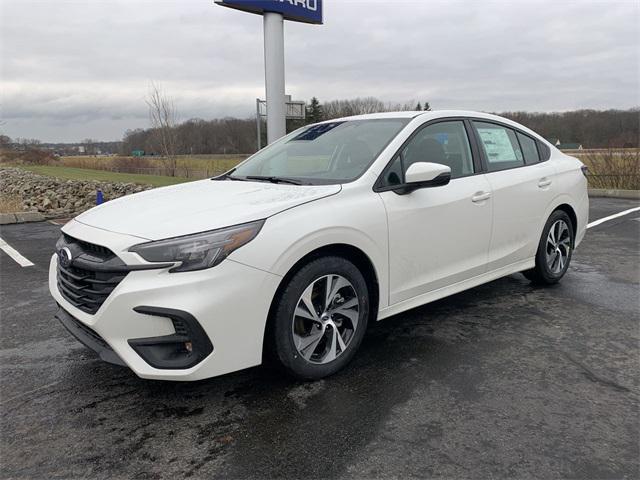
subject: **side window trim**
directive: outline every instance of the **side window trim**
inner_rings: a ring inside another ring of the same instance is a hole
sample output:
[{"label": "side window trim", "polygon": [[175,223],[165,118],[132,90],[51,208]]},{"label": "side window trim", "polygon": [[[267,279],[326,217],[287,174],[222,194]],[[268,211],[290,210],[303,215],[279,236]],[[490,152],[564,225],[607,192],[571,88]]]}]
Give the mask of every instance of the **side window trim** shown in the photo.
[{"label": "side window trim", "polygon": [[473,163],[475,172],[474,175],[486,173],[487,170],[483,153],[475,127],[472,124],[472,118],[465,118],[464,123],[465,127],[472,151]]},{"label": "side window trim", "polygon": [[[519,131],[513,130],[519,148],[522,156],[523,165],[521,166],[525,166],[528,165],[520,139],[520,136],[518,135]],[[538,153],[538,157],[539,159],[539,155]]]},{"label": "side window trim", "polygon": [[385,175],[391,167],[396,158],[400,157],[402,180],[404,184],[404,161],[402,157],[402,152],[411,141],[424,129],[439,123],[455,121],[461,121],[466,132],[472,156],[472,161],[474,168],[474,173],[460,177],[455,178],[450,181],[454,181],[458,178],[463,178],[484,173],[479,166],[481,166],[478,147],[475,144],[474,138],[470,133],[470,127],[468,124],[471,117],[443,117],[428,121],[417,127],[398,149],[391,158],[376,180],[373,187],[373,191],[378,192],[388,191],[397,188],[397,186],[392,186],[382,185],[384,181]]}]

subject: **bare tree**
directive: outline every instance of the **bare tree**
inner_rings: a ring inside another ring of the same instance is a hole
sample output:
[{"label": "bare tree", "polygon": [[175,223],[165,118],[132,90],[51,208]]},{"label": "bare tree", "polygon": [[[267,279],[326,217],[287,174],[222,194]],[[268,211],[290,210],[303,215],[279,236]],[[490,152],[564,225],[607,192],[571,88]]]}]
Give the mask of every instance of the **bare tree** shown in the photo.
[{"label": "bare tree", "polygon": [[41,143],[42,142],[38,139],[22,137],[16,137],[15,143],[19,145],[20,150],[26,151],[24,150],[38,149]]},{"label": "bare tree", "polygon": [[325,118],[329,119],[364,114],[405,110],[413,110],[415,105],[413,101],[407,102],[403,104],[390,102],[386,103],[374,97],[359,98],[340,100],[333,100],[322,104]]},{"label": "bare tree", "polygon": [[168,173],[172,176],[176,176],[177,164],[177,111],[173,101],[170,97],[166,96],[159,86],[152,82],[146,102],[149,108],[149,112],[152,129],[152,137],[156,147],[166,161]]},{"label": "bare tree", "polygon": [[86,156],[87,155],[93,155],[97,154],[97,149],[96,145],[97,141],[90,138],[85,138],[82,143],[84,147]]}]

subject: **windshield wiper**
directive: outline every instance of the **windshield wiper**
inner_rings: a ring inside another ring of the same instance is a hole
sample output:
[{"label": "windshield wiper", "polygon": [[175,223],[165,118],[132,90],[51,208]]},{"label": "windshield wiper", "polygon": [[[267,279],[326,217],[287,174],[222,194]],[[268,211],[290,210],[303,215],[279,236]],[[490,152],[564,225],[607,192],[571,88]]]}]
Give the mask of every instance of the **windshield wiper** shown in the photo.
[{"label": "windshield wiper", "polygon": [[240,177],[231,176],[231,175],[236,169],[234,168],[229,171],[219,176],[211,178],[211,180],[227,180],[242,181],[246,181],[246,178]]},{"label": "windshield wiper", "polygon": [[[267,181],[273,183],[284,183],[296,185],[300,185],[304,184],[300,181],[284,177],[272,176],[247,176],[243,179],[252,180],[263,181]],[[238,177],[233,177],[236,178]]]}]

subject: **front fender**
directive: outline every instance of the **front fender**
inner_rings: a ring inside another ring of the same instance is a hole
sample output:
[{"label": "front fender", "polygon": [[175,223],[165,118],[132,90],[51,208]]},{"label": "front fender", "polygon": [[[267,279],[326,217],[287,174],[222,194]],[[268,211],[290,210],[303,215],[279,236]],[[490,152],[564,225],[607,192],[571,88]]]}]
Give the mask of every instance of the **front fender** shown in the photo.
[{"label": "front fender", "polygon": [[369,195],[343,193],[291,209],[269,218],[261,231],[254,241],[239,249],[230,256],[233,260],[282,276],[286,275],[296,263],[310,253],[320,248],[337,244],[349,245],[362,251],[371,261],[378,280],[379,288],[379,304],[381,308],[388,306],[388,236],[386,215],[382,201],[378,195],[370,191]]}]

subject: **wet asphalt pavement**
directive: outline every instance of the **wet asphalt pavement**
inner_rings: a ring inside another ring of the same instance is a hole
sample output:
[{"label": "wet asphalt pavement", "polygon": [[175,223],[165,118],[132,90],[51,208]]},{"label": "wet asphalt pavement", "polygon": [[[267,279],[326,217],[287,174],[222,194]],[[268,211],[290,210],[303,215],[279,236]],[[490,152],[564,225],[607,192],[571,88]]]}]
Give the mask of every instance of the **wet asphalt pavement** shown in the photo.
[{"label": "wet asphalt pavement", "polygon": [[[640,478],[640,211],[590,229],[562,283],[551,288],[535,287],[516,274],[378,323],[371,328],[356,359],[345,371],[316,383],[297,383],[264,366],[196,383],[170,383],[138,379],[131,371],[101,362],[74,339],[53,318],[55,307],[46,286],[48,261],[60,228],[49,223],[3,226],[1,237],[36,265],[23,269],[0,251],[1,478],[410,478]],[[592,198],[591,221],[638,205],[637,201]]]}]

